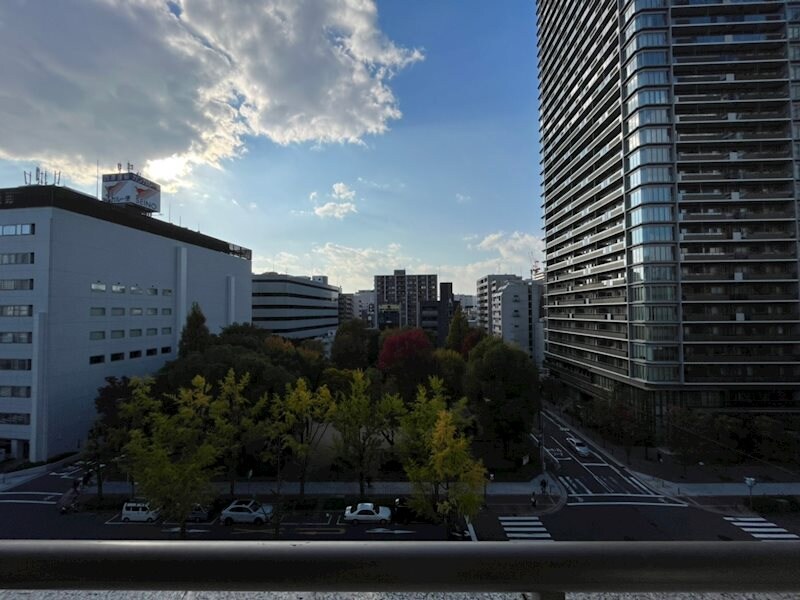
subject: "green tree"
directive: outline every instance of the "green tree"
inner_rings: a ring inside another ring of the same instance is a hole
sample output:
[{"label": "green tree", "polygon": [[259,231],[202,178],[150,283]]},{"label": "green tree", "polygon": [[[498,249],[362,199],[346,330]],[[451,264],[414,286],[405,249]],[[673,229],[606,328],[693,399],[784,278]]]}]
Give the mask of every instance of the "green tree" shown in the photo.
[{"label": "green tree", "polygon": [[249,413],[252,409],[252,405],[244,393],[248,385],[250,376],[247,372],[238,380],[234,369],[229,369],[224,379],[218,383],[219,393],[211,402],[209,408],[209,414],[211,421],[211,430],[215,447],[219,449],[220,457],[226,477],[230,484],[230,494],[234,495],[237,476],[244,459],[244,453],[245,443],[248,437]]},{"label": "green tree", "polygon": [[687,466],[697,461],[698,453],[698,439],[692,428],[696,426],[697,420],[692,410],[682,407],[673,407],[668,414],[668,436],[670,447],[674,452],[678,461],[683,467],[683,473],[685,477]]},{"label": "green tree", "polygon": [[179,357],[186,357],[192,352],[201,352],[207,348],[212,342],[213,338],[206,324],[206,319],[198,303],[194,302],[187,317],[186,323],[183,328],[181,334],[181,338],[179,342]]},{"label": "green tree", "polygon": [[512,447],[521,448],[533,426],[534,419],[539,408],[537,371],[533,363],[526,353],[505,343],[500,338],[486,337],[471,351],[467,365],[466,388],[471,405],[485,431],[493,433],[496,439],[502,439],[504,455],[509,458]]},{"label": "green tree", "polygon": [[[202,416],[207,410],[212,400],[208,393],[209,387],[202,377],[197,377],[189,389],[181,389],[173,400],[177,410],[174,414],[167,414],[163,409],[163,404],[145,416],[140,427],[133,429],[126,450],[130,457],[133,473],[141,490],[152,505],[160,507],[166,517],[179,523],[181,537],[186,538],[186,521],[194,504],[205,502],[213,496],[211,480],[215,472],[217,453],[209,433],[203,426]],[[149,394],[149,385],[142,383],[137,391],[137,398],[130,401],[139,402]],[[150,404],[159,405],[157,400],[151,399]],[[131,414],[139,414],[137,409]]]},{"label": "green tree", "polygon": [[377,359],[378,341],[379,334],[377,330],[369,329],[361,319],[353,319],[343,323],[338,327],[331,351],[331,360],[338,369],[358,369],[365,370],[376,363]]},{"label": "green tree", "polygon": [[347,463],[353,465],[358,475],[360,494],[364,498],[366,478],[374,467],[381,447],[383,424],[380,420],[377,405],[370,396],[368,380],[361,371],[355,371],[350,391],[337,399],[333,420],[337,433],[334,443],[336,454]]},{"label": "green tree", "polygon": [[466,363],[461,354],[453,350],[447,349],[436,349],[433,354],[436,374],[443,380],[446,390],[450,398],[457,399],[461,398],[464,394],[464,381],[466,374]]},{"label": "green tree", "polygon": [[445,348],[460,353],[464,352],[464,343],[470,328],[467,320],[461,310],[459,305],[455,311],[451,320],[448,333],[445,344]]},{"label": "green tree", "polygon": [[287,386],[283,401],[283,416],[288,427],[287,443],[300,469],[300,496],[304,495],[306,478],[310,459],[314,452],[319,446],[333,418],[335,407],[334,401],[327,387],[323,386],[312,392],[303,378],[298,380],[294,385]]}]

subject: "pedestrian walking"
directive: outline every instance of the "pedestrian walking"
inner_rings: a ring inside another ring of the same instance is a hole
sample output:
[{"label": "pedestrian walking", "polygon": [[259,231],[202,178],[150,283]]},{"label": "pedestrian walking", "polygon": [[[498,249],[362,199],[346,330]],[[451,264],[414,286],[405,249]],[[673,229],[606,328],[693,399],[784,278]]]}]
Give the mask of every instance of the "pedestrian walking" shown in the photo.
[{"label": "pedestrian walking", "polygon": [[661,450],[657,450],[657,460],[659,463],[663,463],[663,457],[660,451]]},{"label": "pedestrian walking", "polygon": [[547,480],[544,478],[543,478],[540,483],[541,491],[543,495],[546,494],[547,486]]},{"label": "pedestrian walking", "polygon": [[532,509],[537,507],[537,499],[535,491],[533,491],[531,495],[531,499],[530,500]]}]

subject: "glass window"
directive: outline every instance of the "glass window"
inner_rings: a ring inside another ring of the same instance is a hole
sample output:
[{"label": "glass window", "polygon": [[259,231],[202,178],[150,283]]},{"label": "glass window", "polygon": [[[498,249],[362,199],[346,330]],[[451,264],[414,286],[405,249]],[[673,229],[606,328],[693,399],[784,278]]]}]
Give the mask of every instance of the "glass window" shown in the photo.
[{"label": "glass window", "polygon": [[632,325],[632,339],[652,341],[677,341],[678,331],[676,326],[666,325]]},{"label": "glass window", "polygon": [[656,32],[647,32],[636,35],[625,47],[623,51],[623,59],[631,56],[636,52],[644,48],[657,47],[662,47],[668,45],[666,32],[658,31]]},{"label": "glass window", "polygon": [[625,122],[625,128],[626,134],[641,126],[652,124],[663,124],[670,123],[670,110],[666,108],[651,108],[649,107],[638,110],[630,115]]},{"label": "glass window", "polygon": [[125,314],[125,308],[123,307],[115,307],[111,308],[111,315],[114,316],[124,316]]},{"label": "glass window", "polygon": [[676,281],[676,274],[675,267],[671,266],[651,265],[637,265],[630,268],[630,279],[631,283],[644,282],[661,282],[659,281],[669,282]]},{"label": "glass window", "polygon": [[626,104],[627,113],[629,114],[633,112],[638,108],[642,106],[657,104],[670,104],[669,90],[658,88],[656,89],[647,89],[639,91],[629,98]]},{"label": "glass window", "polygon": [[30,425],[30,414],[26,413],[0,413],[0,424],[5,425]]},{"label": "glass window", "polygon": [[677,321],[677,311],[675,305],[632,305],[630,308],[631,320],[640,321]]},{"label": "glass window", "polygon": [[2,305],[0,308],[0,316],[7,317],[27,317],[32,316],[32,305]]},{"label": "glass window", "polygon": [[157,348],[150,348],[146,350],[146,356],[153,356],[157,355]]},{"label": "glass window", "polygon": [[668,202],[672,201],[672,186],[650,186],[648,187],[640,187],[634,190],[628,195],[630,207],[632,208],[641,204],[647,203]]},{"label": "glass window", "polygon": [[624,32],[625,38],[628,39],[639,30],[647,28],[651,28],[666,27],[666,18],[665,14],[661,12],[655,13],[646,13],[638,15],[629,23]]},{"label": "glass window", "polygon": [[6,359],[0,358],[0,370],[4,371],[8,370],[17,371],[27,371],[31,370],[32,359],[19,359],[15,358],[11,359]]},{"label": "glass window", "polygon": [[649,50],[647,51],[637,52],[628,62],[625,67],[625,78],[628,78],[639,69],[643,68],[659,66],[669,66],[669,61],[667,51],[659,51]]},{"label": "glass window", "polygon": [[24,386],[2,385],[0,388],[0,397],[31,398],[31,386]]},{"label": "glass window", "polygon": [[0,226],[0,236],[9,236],[32,235],[35,233],[35,224],[10,224]]},{"label": "glass window", "polygon": [[106,335],[105,336],[105,331],[91,331],[89,334],[89,339],[92,340],[101,340],[105,339]]},{"label": "glass window", "polygon": [[142,329],[131,329],[129,332],[129,336],[132,337],[140,337],[142,334]]},{"label": "glass window", "polygon": [[107,310],[103,307],[90,307],[90,316],[105,316]]},{"label": "glass window", "polygon": [[133,351],[129,352],[129,358],[134,359],[134,358],[138,358],[142,356],[142,352],[139,350],[135,350],[137,351]]},{"label": "glass window", "polygon": [[674,255],[674,251],[672,246],[656,246],[646,245],[644,246],[636,246],[631,251],[631,263],[652,262],[670,262],[675,260]]},{"label": "glass window", "polygon": [[125,293],[126,289],[126,286],[121,284],[112,284],[111,289],[112,293]]},{"label": "glass window", "polygon": [[158,333],[158,329],[156,328],[147,328],[146,333],[146,335],[150,336],[157,335]]},{"label": "glass window", "polygon": [[107,288],[106,283],[95,282],[90,284],[91,288],[91,291],[96,292],[105,292]]},{"label": "glass window", "polygon": [[111,339],[115,339],[124,338],[125,336],[125,331],[123,330],[112,330],[110,334]]},{"label": "glass window", "polygon": [[166,288],[162,290],[162,295],[165,296],[172,296],[173,292],[172,289],[166,289]]},{"label": "glass window", "polygon": [[149,295],[154,296],[158,294],[158,289],[156,288],[148,288],[146,291],[147,295]]},{"label": "glass window", "polygon": [[148,316],[153,316],[158,315],[158,309],[154,308],[150,307],[152,308],[146,308],[144,313]]},{"label": "glass window", "polygon": [[103,355],[93,355],[95,356],[90,356],[89,360],[89,364],[97,364],[104,363],[105,361],[105,356]]},{"label": "glass window", "polygon": [[639,129],[630,135],[626,140],[627,151],[629,152],[634,150],[640,146],[650,144],[671,144],[670,129],[665,127],[645,127]]},{"label": "glass window", "polygon": [[630,173],[627,178],[627,184],[629,189],[645,184],[652,183],[660,183],[671,182],[672,178],[672,169],[669,167],[640,167]]},{"label": "glass window", "polygon": [[130,293],[138,295],[143,293],[141,288],[137,285],[131,285],[130,288]]},{"label": "glass window", "polygon": [[134,307],[129,309],[129,315],[132,316],[142,316],[143,314],[143,309],[138,307]]},{"label": "glass window", "polygon": [[124,352],[121,352],[117,353],[113,353],[110,355],[110,359],[113,363],[113,361],[117,361],[124,360],[125,356]]},{"label": "glass window", "polygon": [[0,291],[11,291],[32,290],[34,287],[34,279],[0,279]]},{"label": "glass window", "polygon": [[0,332],[0,343],[4,343],[8,344],[15,343],[27,344],[32,343],[32,332]]},{"label": "glass window", "polygon": [[667,146],[653,146],[651,147],[644,147],[633,151],[627,158],[628,169],[635,169],[644,164],[661,163],[671,163],[671,147]]},{"label": "glass window", "polygon": [[161,347],[161,353],[164,354],[168,354],[172,352],[171,346],[164,346],[166,347]]},{"label": "glass window", "polygon": [[172,309],[170,308],[162,308],[161,314],[166,316],[172,314]]},{"label": "glass window", "polygon": [[161,330],[162,335],[167,335],[172,333],[172,328],[170,327],[163,327]]},{"label": "glass window", "polygon": [[0,254],[0,264],[4,265],[19,264],[34,264],[34,252],[27,252],[25,253],[6,253]]},{"label": "glass window", "polygon": [[629,226],[636,226],[643,223],[656,222],[669,222],[673,221],[672,206],[664,204],[662,205],[655,205],[643,206],[632,209],[629,213]]}]

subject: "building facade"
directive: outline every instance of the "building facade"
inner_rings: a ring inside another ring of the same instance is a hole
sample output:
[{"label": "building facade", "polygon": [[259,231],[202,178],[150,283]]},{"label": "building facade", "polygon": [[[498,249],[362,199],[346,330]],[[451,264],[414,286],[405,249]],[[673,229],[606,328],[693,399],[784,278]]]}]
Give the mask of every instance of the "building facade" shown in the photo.
[{"label": "building facade", "polygon": [[339,324],[355,318],[355,313],[354,294],[350,293],[343,293],[340,291],[338,298],[338,314]]},{"label": "building facade", "polygon": [[487,275],[479,279],[476,284],[477,290],[477,304],[478,326],[484,330],[487,334],[491,334],[493,330],[492,313],[492,295],[505,281],[522,281],[522,278],[516,275],[508,274],[495,274],[491,275]]},{"label": "building facade", "polygon": [[425,300],[421,301],[420,320],[420,327],[428,333],[436,347],[444,347],[452,318],[458,304],[453,293],[453,283],[443,281],[440,285],[439,300]]},{"label": "building facade", "polygon": [[543,365],[544,351],[544,321],[541,315],[543,283],[531,280],[510,280],[499,285],[492,294],[492,334],[503,339],[507,343],[515,345],[529,355],[540,370]]},{"label": "building facade", "polygon": [[228,243],[65,188],[53,186],[30,186],[0,190],[0,403],[0,446],[13,456],[36,461],[82,448],[89,428],[96,418],[94,399],[107,378],[151,374],[176,357],[181,331],[192,303],[199,303],[212,333],[234,322],[250,322],[250,251]]},{"label": "building facade", "polygon": [[657,425],[673,405],[731,411],[797,411],[800,407],[800,303],[798,292],[798,184],[800,152],[800,3],[783,1],[611,0],[588,2],[538,0],[540,115],[546,243],[547,364],[582,397],[598,397],[619,383],[628,388]]},{"label": "building facade", "polygon": [[405,270],[395,270],[392,275],[375,275],[375,285],[377,312],[377,324],[380,329],[396,327],[421,327],[420,315],[421,302],[427,300],[437,300],[437,275],[407,275]]},{"label": "building facade", "polygon": [[328,284],[327,276],[304,277],[268,272],[260,275],[252,275],[252,320],[254,325],[266,329],[275,334],[291,339],[321,338],[323,341],[334,336],[339,322],[338,314],[339,308],[339,288]]},{"label": "building facade", "polygon": [[376,317],[377,313],[376,308],[376,292],[373,290],[359,290],[353,294],[354,313],[356,318],[360,318],[371,328],[376,328],[377,324]]}]

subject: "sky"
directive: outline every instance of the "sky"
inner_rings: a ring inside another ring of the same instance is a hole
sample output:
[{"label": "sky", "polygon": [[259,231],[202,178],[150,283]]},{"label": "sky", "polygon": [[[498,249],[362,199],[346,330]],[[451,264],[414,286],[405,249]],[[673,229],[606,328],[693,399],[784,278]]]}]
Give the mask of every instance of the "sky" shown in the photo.
[{"label": "sky", "polygon": [[455,293],[475,294],[477,278],[493,272],[529,275],[533,260],[543,260],[537,118],[535,14],[534,0],[402,0],[245,0],[220,3],[216,0],[63,0],[56,2],[3,0],[0,9],[0,187],[23,185],[23,172],[39,168],[61,172],[61,184],[95,195],[97,172],[115,172],[117,163],[132,163],[137,171],[162,185],[160,218],[253,249],[253,272],[275,271],[297,275],[325,274],[346,292],[373,288],[373,276],[404,268],[409,273],[437,273],[440,281],[453,281]]}]

